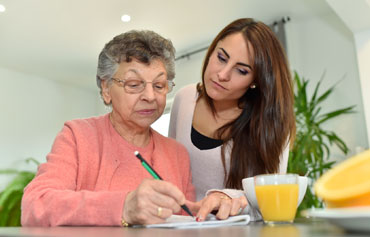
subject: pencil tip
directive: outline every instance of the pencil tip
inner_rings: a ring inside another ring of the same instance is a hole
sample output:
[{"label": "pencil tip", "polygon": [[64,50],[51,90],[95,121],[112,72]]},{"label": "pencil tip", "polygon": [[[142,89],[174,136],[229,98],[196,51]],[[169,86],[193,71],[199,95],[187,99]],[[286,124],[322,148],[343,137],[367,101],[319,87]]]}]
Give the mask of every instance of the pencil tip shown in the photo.
[{"label": "pencil tip", "polygon": [[134,154],[137,155],[140,153],[137,151],[135,151]]}]

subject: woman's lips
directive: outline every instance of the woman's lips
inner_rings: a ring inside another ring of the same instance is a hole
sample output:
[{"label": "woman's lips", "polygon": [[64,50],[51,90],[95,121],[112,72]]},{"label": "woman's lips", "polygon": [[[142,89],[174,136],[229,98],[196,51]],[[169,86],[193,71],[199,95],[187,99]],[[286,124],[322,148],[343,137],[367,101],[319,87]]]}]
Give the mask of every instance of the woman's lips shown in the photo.
[{"label": "woman's lips", "polygon": [[137,111],[139,114],[144,115],[150,115],[154,113],[155,111],[155,109],[145,109]]},{"label": "woman's lips", "polygon": [[227,90],[227,89],[218,83],[212,80],[212,82],[214,86],[215,87],[220,89]]}]

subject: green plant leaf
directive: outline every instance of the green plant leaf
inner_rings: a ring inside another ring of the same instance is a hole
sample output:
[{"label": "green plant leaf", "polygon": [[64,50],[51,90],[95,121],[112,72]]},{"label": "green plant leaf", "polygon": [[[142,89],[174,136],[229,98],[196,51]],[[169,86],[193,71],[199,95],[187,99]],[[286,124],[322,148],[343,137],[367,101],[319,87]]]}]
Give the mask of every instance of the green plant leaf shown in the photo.
[{"label": "green plant leaf", "polygon": [[6,174],[7,175],[12,174],[16,174],[20,171],[13,169],[2,169],[4,170],[0,170],[0,174]]},{"label": "green plant leaf", "polygon": [[34,158],[30,157],[25,160],[26,162],[27,163],[31,163],[31,162],[35,164],[37,166],[41,165],[40,164],[40,162]]},{"label": "green plant leaf", "polygon": [[23,194],[23,190],[13,189],[9,190],[7,190],[6,194],[6,199],[2,199],[0,203],[1,208],[0,215],[0,226],[8,226],[9,221],[12,217],[11,213],[16,204],[21,200]]},{"label": "green plant leaf", "polygon": [[356,112],[353,110],[355,106],[350,106],[345,108],[336,110],[319,116],[319,121],[316,123],[321,124],[324,122],[328,120],[344,114],[348,114]]},{"label": "green plant leaf", "polygon": [[322,202],[312,193],[312,184],[318,178],[336,163],[329,160],[331,155],[330,150],[331,146],[337,146],[346,155],[348,151],[348,148],[344,141],[333,131],[328,131],[322,128],[320,124],[346,114],[354,113],[354,105],[326,113],[321,113],[322,109],[321,104],[332,95],[337,84],[324,91],[323,93],[319,94],[320,89],[325,73],[322,76],[315,86],[312,96],[309,98],[307,91],[309,81],[304,78],[299,76],[297,72],[294,72],[294,80],[295,84],[294,96],[295,100],[294,105],[294,109],[296,117],[296,137],[292,149],[289,154],[288,167],[288,172],[307,176],[312,178],[313,182],[308,188],[307,193],[302,203],[299,208],[304,209],[315,207],[322,207]]},{"label": "green plant leaf", "polygon": [[[0,194],[0,226],[20,226],[21,209],[20,207],[24,189],[27,185],[35,176],[35,172],[25,171],[19,171],[12,169],[8,169],[0,171],[1,174],[16,174],[16,175]],[[32,162],[37,164],[38,163],[34,158],[30,158],[25,161],[28,162]]]},{"label": "green plant leaf", "polygon": [[326,99],[327,99],[328,96],[331,95],[332,91],[333,93],[334,87],[334,86],[330,88],[326,91],[320,96],[319,97],[315,103],[316,106],[322,102]]}]

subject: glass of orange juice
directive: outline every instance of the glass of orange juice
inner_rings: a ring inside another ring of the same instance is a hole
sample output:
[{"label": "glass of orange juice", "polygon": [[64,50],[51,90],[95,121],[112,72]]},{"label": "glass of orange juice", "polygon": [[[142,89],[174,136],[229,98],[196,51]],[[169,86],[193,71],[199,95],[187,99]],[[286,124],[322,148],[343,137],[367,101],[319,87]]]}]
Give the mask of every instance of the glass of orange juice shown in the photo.
[{"label": "glass of orange juice", "polygon": [[295,216],[297,208],[299,188],[298,181],[298,174],[267,174],[265,175],[258,175],[254,177],[255,187],[256,196],[259,208],[262,215],[263,221],[268,224],[272,224],[293,223]]}]

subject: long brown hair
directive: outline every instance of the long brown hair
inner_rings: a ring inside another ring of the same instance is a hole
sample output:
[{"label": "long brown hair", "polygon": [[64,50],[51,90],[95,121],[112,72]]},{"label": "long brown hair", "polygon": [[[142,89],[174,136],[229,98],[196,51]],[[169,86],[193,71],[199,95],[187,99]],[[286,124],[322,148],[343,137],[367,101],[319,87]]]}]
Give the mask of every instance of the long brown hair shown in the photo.
[{"label": "long brown hair", "polygon": [[[241,181],[243,178],[265,173],[275,173],[279,170],[280,157],[289,140],[292,143],[295,136],[295,119],[293,105],[294,101],[293,90],[291,75],[285,53],[280,43],[268,26],[261,22],[257,22],[250,18],[243,18],[235,21],[226,26],[215,38],[209,48],[204,61],[202,71],[202,84],[198,84],[199,98],[204,97],[214,114],[216,114],[212,99],[207,95],[204,83],[204,76],[210,57],[219,41],[231,34],[240,32],[253,48],[252,62],[254,73],[254,81],[256,88],[248,90],[239,100],[239,105],[242,109],[240,116],[217,130],[218,137],[224,140],[221,151],[222,158],[225,174],[225,186],[228,188],[234,188],[241,189]],[[230,168],[228,172],[226,169],[225,160],[226,146],[230,140],[233,144],[230,157]]]}]

